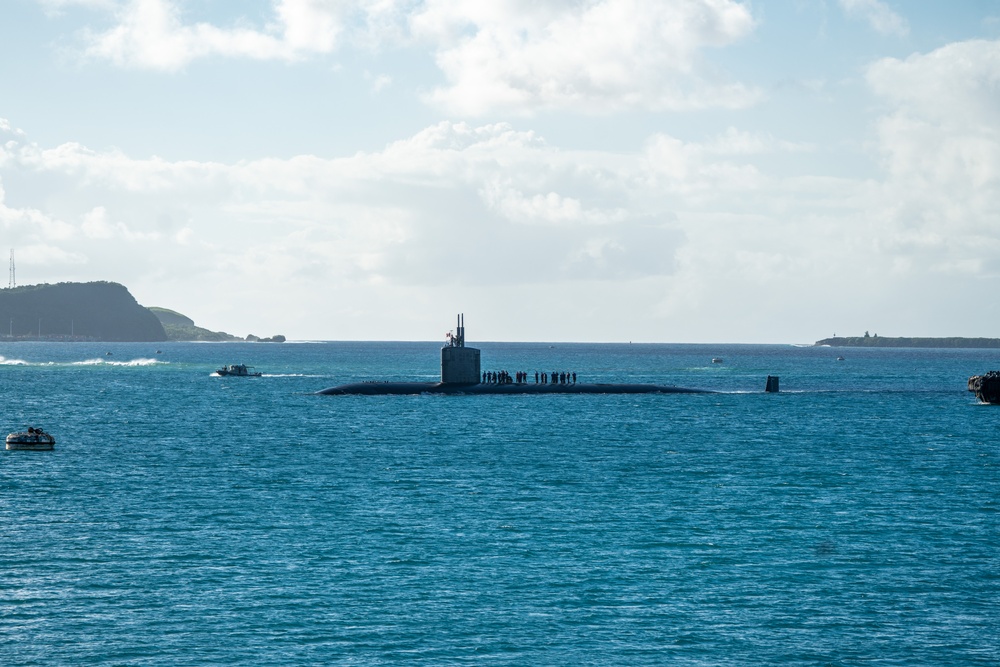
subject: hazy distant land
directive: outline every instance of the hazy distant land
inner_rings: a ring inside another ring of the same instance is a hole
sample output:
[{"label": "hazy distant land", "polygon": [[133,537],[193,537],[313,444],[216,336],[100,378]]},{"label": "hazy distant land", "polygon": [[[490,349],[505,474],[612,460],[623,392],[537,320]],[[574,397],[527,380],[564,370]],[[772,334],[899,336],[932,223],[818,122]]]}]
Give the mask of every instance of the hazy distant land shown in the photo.
[{"label": "hazy distant land", "polygon": [[1000,339],[992,338],[940,337],[883,337],[876,335],[872,336],[867,335],[863,336],[849,337],[835,337],[823,339],[816,342],[815,346],[848,347],[880,347],[919,348],[1000,348]]},{"label": "hazy distant land", "polygon": [[192,319],[170,309],[141,306],[122,284],[101,282],[44,284],[0,289],[0,338],[11,340],[43,340],[137,342],[182,341],[240,341],[283,342],[285,338],[279,335],[268,338],[261,338],[252,334],[242,338],[223,332],[214,332],[196,325]]}]

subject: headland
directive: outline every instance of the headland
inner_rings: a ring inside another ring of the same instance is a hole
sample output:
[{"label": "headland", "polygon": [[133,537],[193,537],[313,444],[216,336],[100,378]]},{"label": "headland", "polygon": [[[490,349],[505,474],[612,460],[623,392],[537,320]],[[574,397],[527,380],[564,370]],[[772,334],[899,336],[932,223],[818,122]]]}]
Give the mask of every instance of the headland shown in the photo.
[{"label": "headland", "polygon": [[0,289],[0,339],[11,341],[98,341],[121,342],[202,341],[284,342],[284,335],[261,338],[252,334],[242,338],[223,332],[215,332],[195,325],[193,320],[173,310],[140,305],[125,286],[113,282],[98,281],[85,283],[65,283],[32,285]]},{"label": "headland", "polygon": [[169,340],[156,315],[140,305],[122,284],[102,282],[43,284],[0,289],[0,335],[10,340],[157,342]]}]

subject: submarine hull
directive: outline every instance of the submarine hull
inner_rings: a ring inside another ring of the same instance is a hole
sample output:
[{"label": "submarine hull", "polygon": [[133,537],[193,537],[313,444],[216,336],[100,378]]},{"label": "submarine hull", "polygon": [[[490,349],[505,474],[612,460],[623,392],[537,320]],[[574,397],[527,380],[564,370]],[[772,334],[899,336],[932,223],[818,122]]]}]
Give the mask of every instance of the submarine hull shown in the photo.
[{"label": "submarine hull", "polygon": [[317,394],[328,395],[396,395],[429,394],[460,394],[473,395],[512,394],[631,394],[672,393],[714,393],[706,390],[664,385],[625,383],[534,384],[528,383],[510,383],[506,384],[484,383],[465,384],[421,382],[362,382],[346,384],[321,390]]}]

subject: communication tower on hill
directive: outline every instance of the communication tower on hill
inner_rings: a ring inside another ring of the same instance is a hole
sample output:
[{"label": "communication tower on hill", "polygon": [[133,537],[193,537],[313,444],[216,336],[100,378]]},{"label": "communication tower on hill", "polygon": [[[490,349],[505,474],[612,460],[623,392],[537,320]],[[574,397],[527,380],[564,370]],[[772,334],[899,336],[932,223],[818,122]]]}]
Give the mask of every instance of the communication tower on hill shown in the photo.
[{"label": "communication tower on hill", "polygon": [[15,267],[14,256],[14,252],[12,248],[10,251],[9,284],[9,288],[12,289],[16,286]]}]

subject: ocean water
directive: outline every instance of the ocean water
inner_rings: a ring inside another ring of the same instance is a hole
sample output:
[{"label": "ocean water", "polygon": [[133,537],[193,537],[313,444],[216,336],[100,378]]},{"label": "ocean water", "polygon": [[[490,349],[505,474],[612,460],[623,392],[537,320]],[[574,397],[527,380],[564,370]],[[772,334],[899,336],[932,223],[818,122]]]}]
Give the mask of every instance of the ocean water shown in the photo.
[{"label": "ocean water", "polygon": [[[577,371],[580,381],[639,381],[713,389],[713,394],[490,396],[316,396],[326,386],[367,379],[434,380],[439,372],[439,343],[105,344],[0,343],[0,412],[9,432],[40,425],[57,437],[54,452],[0,452],[0,665],[1000,665],[1000,407],[979,405],[965,387],[968,376],[1000,368],[1000,350],[840,350],[794,346],[482,344],[484,370]],[[211,371],[228,362],[255,365],[261,378],[220,378]],[[781,394],[762,393],[767,374],[781,376]]]}]

